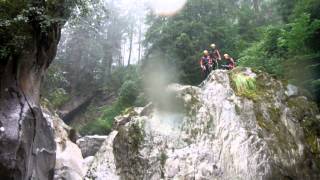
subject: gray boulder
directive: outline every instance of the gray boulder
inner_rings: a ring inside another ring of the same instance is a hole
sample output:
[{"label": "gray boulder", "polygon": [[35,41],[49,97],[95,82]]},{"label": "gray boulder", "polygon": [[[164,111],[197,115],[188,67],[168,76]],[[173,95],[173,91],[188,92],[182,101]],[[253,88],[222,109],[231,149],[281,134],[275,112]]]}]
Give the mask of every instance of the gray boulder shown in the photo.
[{"label": "gray boulder", "polygon": [[77,140],[77,144],[81,150],[83,157],[85,158],[89,156],[93,156],[97,153],[101,146],[104,141],[106,140],[107,136],[100,136],[96,135],[94,136],[85,136]]},{"label": "gray boulder", "polygon": [[114,139],[118,132],[117,131],[113,131],[104,142],[101,148],[97,153],[92,161],[91,165],[89,169],[85,178],[87,180],[117,180],[121,177],[117,175],[115,162],[115,158],[113,152],[113,145]]}]

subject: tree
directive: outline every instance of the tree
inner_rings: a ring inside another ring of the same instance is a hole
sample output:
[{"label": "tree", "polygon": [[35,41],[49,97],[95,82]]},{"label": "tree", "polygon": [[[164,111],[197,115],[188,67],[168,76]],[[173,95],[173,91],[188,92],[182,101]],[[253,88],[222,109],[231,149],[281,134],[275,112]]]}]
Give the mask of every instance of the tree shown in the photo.
[{"label": "tree", "polygon": [[276,7],[277,7],[279,12],[280,12],[282,18],[285,23],[288,23],[291,15],[292,15],[295,5],[296,4],[298,0],[277,0],[276,3]]},{"label": "tree", "polygon": [[270,25],[265,24],[261,34],[249,48],[241,53],[240,64],[244,66],[251,66],[257,68],[261,68],[275,75],[279,78],[285,78],[291,83],[297,85],[310,91],[312,95],[319,104],[320,100],[320,85],[319,81],[320,77],[319,73],[320,71],[319,61],[320,57],[320,47],[319,43],[320,37],[320,15],[319,10],[320,6],[320,2],[316,0],[295,0],[291,1],[279,0],[274,4],[279,10],[282,20],[276,24]]},{"label": "tree", "polygon": [[[69,97],[68,105],[70,101],[76,101],[90,97],[97,91],[110,84],[112,71],[116,67],[123,65],[121,55],[121,44],[124,38],[126,28],[128,24],[115,3],[100,3],[95,1],[90,4],[90,7],[93,6],[93,11],[91,11],[85,16],[69,20],[63,31],[62,40],[59,46],[58,53],[53,69],[61,71],[68,83],[68,84],[59,83],[67,86],[48,86],[47,83],[53,77],[49,77],[45,81],[45,86],[42,92],[47,97],[58,88],[62,88],[65,89]],[[60,109],[65,107],[63,105]]]},{"label": "tree", "polygon": [[132,47],[133,49],[132,45],[133,46],[134,29],[132,22],[131,25],[129,27],[129,53],[128,62],[128,66],[130,65],[131,61]]}]

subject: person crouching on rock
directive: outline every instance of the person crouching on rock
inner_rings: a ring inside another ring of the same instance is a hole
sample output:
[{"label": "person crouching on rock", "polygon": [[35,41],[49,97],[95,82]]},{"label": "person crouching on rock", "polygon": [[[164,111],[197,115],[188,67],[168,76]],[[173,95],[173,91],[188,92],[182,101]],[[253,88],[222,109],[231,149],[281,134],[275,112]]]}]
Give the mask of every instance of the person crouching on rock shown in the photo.
[{"label": "person crouching on rock", "polygon": [[200,65],[203,78],[205,79],[210,73],[212,65],[212,61],[209,55],[209,52],[206,50],[204,50],[203,54],[204,54],[200,60]]},{"label": "person crouching on rock", "polygon": [[224,54],[224,58],[227,63],[227,65],[225,67],[226,69],[231,70],[235,68],[235,62],[233,58],[229,56],[231,55],[228,54]]}]

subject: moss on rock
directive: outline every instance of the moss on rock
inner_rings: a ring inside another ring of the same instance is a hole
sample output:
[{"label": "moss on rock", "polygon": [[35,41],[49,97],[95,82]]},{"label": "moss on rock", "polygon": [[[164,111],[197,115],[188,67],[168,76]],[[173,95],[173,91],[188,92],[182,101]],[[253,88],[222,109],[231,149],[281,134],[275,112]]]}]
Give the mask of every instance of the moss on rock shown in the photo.
[{"label": "moss on rock", "polygon": [[319,114],[319,111],[316,104],[307,100],[307,98],[303,97],[295,97],[288,99],[287,103],[289,107],[294,118],[298,120],[300,122],[304,132],[306,141],[310,148],[310,150],[315,157],[316,161],[318,167],[320,167],[320,146],[319,142],[320,134],[320,120],[316,118],[316,115]]},{"label": "moss on rock", "polygon": [[238,73],[231,73],[231,84],[233,88],[238,96],[242,96],[246,97],[250,99],[256,99],[257,94],[256,91],[256,81],[255,77],[248,76],[242,73]]},{"label": "moss on rock", "polygon": [[164,171],[165,164],[168,158],[167,154],[165,152],[161,152],[159,159],[160,160],[161,170],[161,178],[165,178]]},{"label": "moss on rock", "polygon": [[272,107],[268,109],[268,113],[270,118],[275,124],[279,123],[281,117],[281,113],[279,108],[273,107]]},{"label": "moss on rock", "polygon": [[135,123],[134,123],[132,124],[131,124],[128,131],[128,135],[130,136],[132,149],[133,151],[138,152],[139,150],[139,148],[142,143],[144,139],[144,135],[143,131],[144,133],[143,127],[140,127],[140,125]]},{"label": "moss on rock", "polygon": [[240,115],[241,113],[241,107],[239,105],[235,104],[235,108],[237,115]]},{"label": "moss on rock", "polygon": [[[270,147],[274,154],[283,153],[282,150],[288,148],[296,150],[298,149],[298,146],[293,139],[292,135],[287,128],[281,121],[281,113],[280,109],[272,107],[267,108],[266,110],[261,110],[264,108],[260,108],[264,105],[258,103],[254,109],[257,122],[262,131],[261,130],[260,136],[266,138],[264,137],[268,136],[272,139],[268,138],[268,146]],[[274,142],[272,141],[276,141],[276,143]]]}]

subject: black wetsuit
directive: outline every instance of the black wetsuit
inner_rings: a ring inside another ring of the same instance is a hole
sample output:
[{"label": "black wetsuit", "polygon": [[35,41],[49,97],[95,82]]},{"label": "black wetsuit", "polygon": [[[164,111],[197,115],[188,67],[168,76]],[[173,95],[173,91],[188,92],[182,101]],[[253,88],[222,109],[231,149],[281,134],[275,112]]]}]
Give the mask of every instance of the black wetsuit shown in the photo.
[{"label": "black wetsuit", "polygon": [[202,74],[205,79],[210,73],[211,71],[211,60],[209,56],[203,56],[201,59],[201,60],[200,64],[205,67],[205,70],[202,70]]}]

